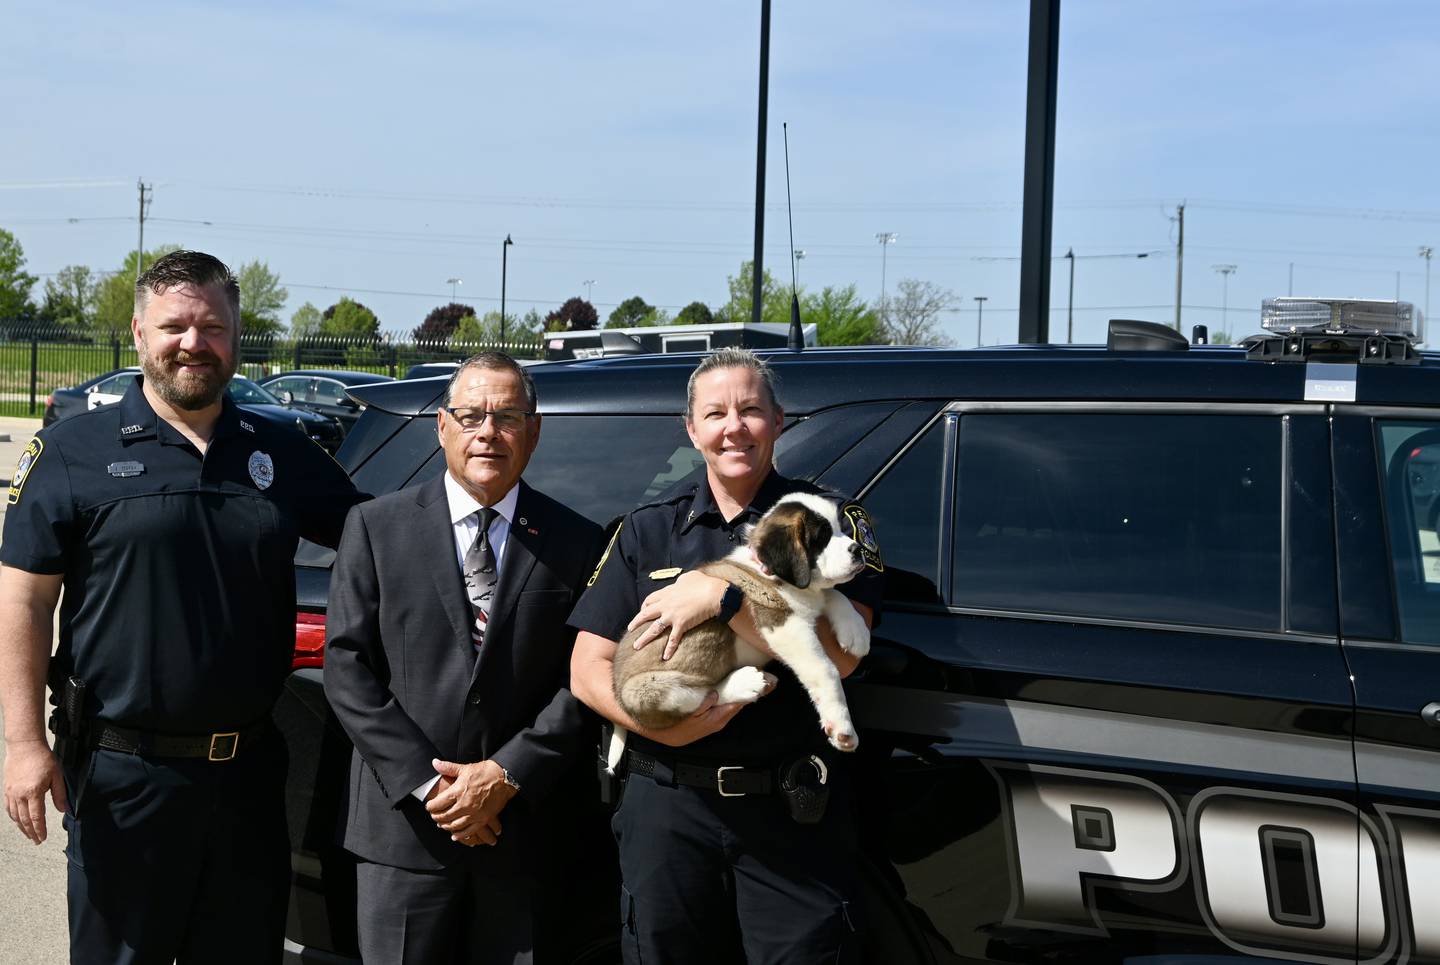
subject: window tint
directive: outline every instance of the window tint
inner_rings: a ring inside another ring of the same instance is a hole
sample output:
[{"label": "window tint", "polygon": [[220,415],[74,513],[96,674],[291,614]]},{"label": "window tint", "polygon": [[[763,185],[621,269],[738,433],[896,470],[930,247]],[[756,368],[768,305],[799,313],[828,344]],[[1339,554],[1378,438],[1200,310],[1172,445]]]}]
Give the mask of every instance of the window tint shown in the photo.
[{"label": "window tint", "polygon": [[336,405],[345,397],[345,386],[338,382],[328,379],[316,379],[313,384],[313,397],[307,400],[315,402]]},{"label": "window tint", "polygon": [[945,426],[943,420],[930,428],[867,493],[863,502],[874,522],[885,568],[887,601],[938,603],[938,564],[942,544],[941,495],[945,449]]},{"label": "window tint", "polygon": [[1189,625],[1280,630],[1281,564],[1282,425],[1279,417],[1158,414],[976,414],[961,418],[957,464],[955,534],[951,595],[955,605]]},{"label": "window tint", "polygon": [[1440,540],[1436,533],[1440,523],[1440,423],[1382,422],[1379,426],[1384,487],[1384,498],[1402,637],[1405,642],[1440,645]]},{"label": "window tint", "polygon": [[[540,442],[523,475],[527,483],[601,525],[649,500],[688,475],[703,462],[685,435],[682,421],[674,416],[576,416],[552,415],[544,416]],[[411,481],[418,484],[444,472],[444,459],[431,422],[427,424],[429,457]],[[394,440],[366,468],[389,456],[397,444]],[[377,495],[394,487],[369,489]],[[355,474],[356,484],[360,485],[361,473]]]}]

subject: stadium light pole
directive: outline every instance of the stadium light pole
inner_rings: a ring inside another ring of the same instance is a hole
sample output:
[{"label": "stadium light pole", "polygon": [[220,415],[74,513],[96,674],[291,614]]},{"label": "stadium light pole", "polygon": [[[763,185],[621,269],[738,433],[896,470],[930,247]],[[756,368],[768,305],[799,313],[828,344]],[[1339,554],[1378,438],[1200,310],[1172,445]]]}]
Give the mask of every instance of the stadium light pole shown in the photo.
[{"label": "stadium light pole", "polygon": [[1212,265],[1212,269],[1222,276],[1222,329],[1229,337],[1228,320],[1228,277],[1237,270],[1237,266],[1233,264]]},{"label": "stadium light pole", "polygon": [[514,244],[508,232],[502,244],[502,281],[500,329],[500,343],[502,352],[505,344],[505,337],[506,315],[505,311],[506,295],[506,286],[508,270],[508,248]]},{"label": "stadium light pole", "polygon": [[447,283],[452,287],[452,302],[454,302],[456,297],[456,286],[463,283],[463,279],[457,277],[447,278]]},{"label": "stadium light pole", "polygon": [[1421,333],[1421,344],[1428,344],[1428,332],[1430,297],[1430,266],[1434,248],[1430,246],[1420,246],[1418,254],[1426,261],[1425,314],[1421,324],[1426,328]]},{"label": "stadium light pole", "polygon": [[988,300],[988,296],[975,296],[974,300],[977,304],[977,347],[983,345],[983,303]]}]

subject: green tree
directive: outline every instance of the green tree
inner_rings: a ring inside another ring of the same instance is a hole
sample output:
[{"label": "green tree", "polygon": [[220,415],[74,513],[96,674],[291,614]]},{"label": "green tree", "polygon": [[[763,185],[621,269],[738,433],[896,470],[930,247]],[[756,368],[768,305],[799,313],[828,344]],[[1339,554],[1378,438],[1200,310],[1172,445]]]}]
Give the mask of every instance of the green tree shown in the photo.
[{"label": "green tree", "polygon": [[97,287],[99,282],[94,273],[87,265],[70,265],[62,268],[54,278],[46,280],[44,288],[45,296],[38,317],[49,323],[71,327],[88,327],[92,322]]},{"label": "green tree", "polygon": [[[122,339],[129,329],[134,312],[134,287],[137,274],[137,251],[131,250],[127,255],[119,270],[105,277],[96,288],[94,317],[96,326]],[[169,244],[160,246],[145,253],[144,264],[148,267],[164,255],[179,249],[178,245]]]},{"label": "green tree", "polygon": [[[487,311],[483,317],[476,316],[473,311],[461,317],[452,336],[452,344],[458,344],[470,347],[477,347],[483,345],[493,345],[499,343],[500,314],[497,310]],[[508,339],[516,323],[516,319],[510,319],[506,327]]]},{"label": "green tree", "polygon": [[339,301],[326,309],[322,316],[321,334],[339,337],[373,339],[378,338],[380,327],[379,318],[368,307],[344,295]]},{"label": "green tree", "polygon": [[297,339],[312,336],[318,333],[323,323],[323,317],[321,311],[314,305],[307,301],[293,313],[290,324],[290,331]]},{"label": "green tree", "polygon": [[279,277],[268,268],[268,264],[257,259],[241,266],[236,275],[239,286],[242,330],[248,333],[272,333],[282,330],[281,314],[288,296],[288,291],[281,286]]},{"label": "green tree", "polygon": [[901,280],[897,286],[897,294],[888,300],[888,316],[885,326],[885,335],[890,343],[900,345],[936,346],[949,344],[949,340],[940,329],[940,314],[954,305],[957,299],[953,292],[933,283],[912,278]]},{"label": "green tree", "polygon": [[11,232],[0,229],[0,321],[15,321],[27,319],[34,315],[35,308],[31,300],[31,292],[38,278],[24,270],[26,260],[20,243]]},{"label": "green tree", "polygon": [[708,306],[700,301],[695,301],[683,307],[674,320],[675,324],[711,324],[714,320],[714,315]]},{"label": "green tree", "polygon": [[632,327],[647,324],[643,320],[654,312],[653,307],[646,303],[640,296],[636,295],[622,301],[609,315],[605,325],[606,328],[615,328]]},{"label": "green tree", "polygon": [[[753,261],[744,261],[737,276],[730,276],[728,280],[729,300],[715,315],[715,322],[732,323],[747,323],[752,321],[753,280],[754,276]],[[766,269],[762,281],[762,303],[761,322],[788,325],[790,320],[790,308],[791,294],[789,290],[778,285],[771,273]]]},{"label": "green tree", "polygon": [[839,288],[827,286],[817,294],[807,294],[802,297],[802,321],[817,324],[817,342],[822,345],[860,345],[883,343],[883,326],[878,311],[859,298],[854,283]]}]

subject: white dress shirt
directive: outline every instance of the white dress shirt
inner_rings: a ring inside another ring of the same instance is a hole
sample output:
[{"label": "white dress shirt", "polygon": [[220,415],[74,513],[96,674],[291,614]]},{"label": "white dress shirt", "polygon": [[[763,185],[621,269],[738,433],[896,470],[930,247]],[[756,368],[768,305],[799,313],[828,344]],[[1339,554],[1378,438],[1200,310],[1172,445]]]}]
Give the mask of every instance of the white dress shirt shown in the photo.
[{"label": "white dress shirt", "polygon": [[[459,484],[447,470],[444,477],[444,484],[455,547],[457,564],[463,574],[465,557],[478,536],[479,524],[478,513],[484,506]],[[504,554],[518,501],[518,485],[511,488],[493,507],[497,513],[489,528],[490,544],[496,560],[497,581],[502,570]],[[412,791],[413,796],[423,801],[440,778],[436,775]]]}]

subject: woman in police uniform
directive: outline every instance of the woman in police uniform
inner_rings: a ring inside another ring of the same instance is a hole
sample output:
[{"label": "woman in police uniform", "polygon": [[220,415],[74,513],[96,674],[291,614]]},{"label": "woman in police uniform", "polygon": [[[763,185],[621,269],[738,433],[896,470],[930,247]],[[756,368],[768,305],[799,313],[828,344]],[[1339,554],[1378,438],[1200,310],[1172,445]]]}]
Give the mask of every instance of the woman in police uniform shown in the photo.
[{"label": "woman in police uniform", "polygon": [[[629,627],[655,620],[645,637],[672,650],[687,629],[713,617],[725,619],[753,644],[764,647],[736,591],[723,581],[694,571],[695,566],[727,555],[744,538],[740,527],[756,521],[780,496],[796,491],[824,493],[812,484],[786,479],[774,469],[771,457],[784,422],[769,367],[745,350],[723,349],[710,356],[692,373],[687,390],[686,428],[706,463],[705,477],[680,484],[625,517],[569,622],[580,631],[572,660],[572,692],[601,715],[629,730],[626,789],[613,823],[622,870],[622,942],[626,963],[825,963],[857,960],[859,915],[855,818],[844,762],[829,748],[803,686],[780,663],[768,667],[780,678],[775,690],[752,705],[717,705],[713,697],[691,718],[664,730],[645,729],[627,715],[614,698],[612,676],[614,649]],[[841,502],[841,519],[865,551],[867,568],[841,589],[869,624],[878,606],[882,565],[869,523],[858,504]],[[858,661],[839,649],[827,625],[821,624],[822,642],[844,677]]]}]

